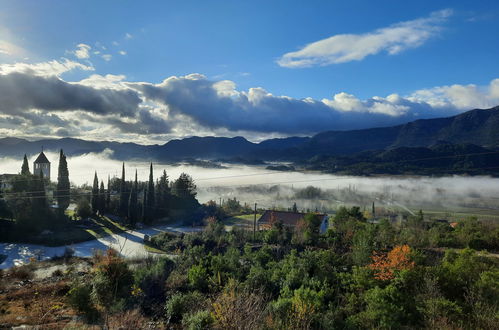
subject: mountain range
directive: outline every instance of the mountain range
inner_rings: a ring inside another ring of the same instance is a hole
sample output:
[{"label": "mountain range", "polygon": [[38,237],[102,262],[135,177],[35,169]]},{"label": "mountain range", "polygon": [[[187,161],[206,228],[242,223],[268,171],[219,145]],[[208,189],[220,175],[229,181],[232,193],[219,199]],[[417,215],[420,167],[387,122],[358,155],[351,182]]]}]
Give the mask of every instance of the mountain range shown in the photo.
[{"label": "mountain range", "polygon": [[0,138],[0,156],[19,157],[38,153],[41,149],[56,151],[62,148],[69,157],[92,152],[101,152],[108,148],[113,151],[112,157],[119,160],[137,159],[173,162],[189,159],[219,160],[224,161],[238,160],[242,162],[261,161],[302,161],[321,156],[347,156],[371,150],[391,150],[403,147],[416,148],[433,146],[439,144],[471,144],[493,150],[499,147],[499,106],[493,108],[471,110],[455,116],[444,118],[418,120],[397,126],[345,131],[330,131],[322,132],[311,137],[292,137],[266,140],[259,143],[250,142],[243,137],[194,137],[172,140],[162,145],[148,145],[103,141],[90,141],[72,138],[48,139],[33,141],[17,138]]}]

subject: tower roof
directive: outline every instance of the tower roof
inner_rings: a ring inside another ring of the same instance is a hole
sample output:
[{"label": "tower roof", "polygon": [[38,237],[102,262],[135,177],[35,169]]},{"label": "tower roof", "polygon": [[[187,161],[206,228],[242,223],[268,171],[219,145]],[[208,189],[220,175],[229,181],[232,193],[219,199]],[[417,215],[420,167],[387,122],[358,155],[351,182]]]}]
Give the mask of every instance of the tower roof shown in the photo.
[{"label": "tower roof", "polygon": [[50,162],[45,155],[43,151],[39,154],[39,155],[34,162],[35,163],[49,163],[50,165]]}]

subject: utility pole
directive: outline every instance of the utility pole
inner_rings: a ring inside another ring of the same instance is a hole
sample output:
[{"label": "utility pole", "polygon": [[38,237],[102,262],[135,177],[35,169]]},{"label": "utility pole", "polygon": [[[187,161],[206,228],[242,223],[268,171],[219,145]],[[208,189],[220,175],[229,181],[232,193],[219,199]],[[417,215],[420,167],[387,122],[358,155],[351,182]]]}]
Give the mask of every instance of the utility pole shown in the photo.
[{"label": "utility pole", "polygon": [[255,242],[256,236],[256,221],[257,207],[257,203],[255,203],[254,208],[254,220],[253,237],[253,242]]}]

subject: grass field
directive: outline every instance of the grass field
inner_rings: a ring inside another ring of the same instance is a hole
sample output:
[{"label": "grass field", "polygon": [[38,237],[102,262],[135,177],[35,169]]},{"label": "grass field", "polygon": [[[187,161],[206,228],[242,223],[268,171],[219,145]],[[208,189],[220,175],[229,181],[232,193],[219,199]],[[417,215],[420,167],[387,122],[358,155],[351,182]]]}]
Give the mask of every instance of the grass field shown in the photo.
[{"label": "grass field", "polygon": [[[230,230],[235,226],[243,228],[253,229],[254,218],[254,214],[249,214],[245,215],[239,215],[224,219],[223,222],[226,227],[227,230]],[[261,214],[257,214],[256,217],[257,221],[260,218]]]},{"label": "grass field", "polygon": [[49,246],[59,246],[86,241],[107,236],[125,231],[128,228],[105,216],[96,216],[91,219],[94,225],[90,228],[82,228],[77,226],[77,221],[72,221],[67,225],[62,226],[56,229],[52,230],[50,234],[41,236],[42,235],[19,235],[11,240],[14,242],[39,244]]}]

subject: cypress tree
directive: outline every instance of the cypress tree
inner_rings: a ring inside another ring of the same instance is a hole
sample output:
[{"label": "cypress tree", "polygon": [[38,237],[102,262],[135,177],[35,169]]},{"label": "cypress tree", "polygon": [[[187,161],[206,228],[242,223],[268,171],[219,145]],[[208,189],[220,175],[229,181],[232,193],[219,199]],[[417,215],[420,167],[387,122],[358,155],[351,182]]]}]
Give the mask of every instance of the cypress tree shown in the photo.
[{"label": "cypress tree", "polygon": [[57,188],[56,190],[58,207],[61,212],[64,212],[68,207],[70,203],[70,188],[69,175],[66,157],[62,149],[61,148],[60,153],[58,172],[58,177]]},{"label": "cypress tree", "polygon": [[120,183],[120,192],[119,211],[119,215],[123,217],[127,216],[128,212],[128,197],[125,178],[125,165],[123,162],[122,171],[122,177]]},{"label": "cypress tree", "polygon": [[146,220],[151,222],[154,214],[155,206],[154,183],[152,162],[150,165],[149,183],[148,181],[147,195],[146,214]]},{"label": "cypress tree", "polygon": [[137,169],[135,175],[135,180],[132,186],[129,201],[128,210],[128,214],[129,222],[133,225],[136,223],[138,214],[137,205],[138,204],[137,197],[138,182],[137,177]]},{"label": "cypress tree", "polygon": [[97,213],[97,212],[99,209],[99,185],[98,180],[97,173],[95,172],[92,190],[91,203],[93,213]]},{"label": "cypress tree", "polygon": [[98,197],[99,205],[98,204],[99,213],[102,214],[103,214],[105,210],[106,196],[105,192],[104,183],[105,182],[101,181],[100,186]]},{"label": "cypress tree", "polygon": [[25,153],[22,166],[21,171],[21,175],[28,175],[30,174],[28,162],[26,154]]},{"label": "cypress tree", "polygon": [[41,170],[39,176],[34,176],[33,181],[33,191],[31,200],[32,208],[32,216],[40,219],[45,222],[46,218],[46,215],[48,215],[48,206],[46,197],[43,173]]},{"label": "cypress tree", "polygon": [[108,174],[107,190],[106,194],[105,209],[108,213],[109,211],[110,213],[111,195],[110,176]]},{"label": "cypress tree", "polygon": [[143,194],[142,209],[142,213],[141,218],[143,222],[146,222],[147,218],[147,210],[146,212],[147,206],[147,188],[144,188]]}]

